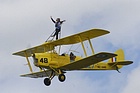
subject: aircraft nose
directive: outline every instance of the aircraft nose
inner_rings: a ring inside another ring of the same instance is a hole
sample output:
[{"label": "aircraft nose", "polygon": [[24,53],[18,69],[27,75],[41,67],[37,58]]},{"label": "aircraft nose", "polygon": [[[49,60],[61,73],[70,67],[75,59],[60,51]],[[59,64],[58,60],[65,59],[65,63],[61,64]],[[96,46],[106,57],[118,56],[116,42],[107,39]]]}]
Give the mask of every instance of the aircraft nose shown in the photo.
[{"label": "aircraft nose", "polygon": [[32,54],[32,59],[33,57],[34,62],[33,62],[35,66],[38,66],[38,60],[35,55],[36,54]]}]

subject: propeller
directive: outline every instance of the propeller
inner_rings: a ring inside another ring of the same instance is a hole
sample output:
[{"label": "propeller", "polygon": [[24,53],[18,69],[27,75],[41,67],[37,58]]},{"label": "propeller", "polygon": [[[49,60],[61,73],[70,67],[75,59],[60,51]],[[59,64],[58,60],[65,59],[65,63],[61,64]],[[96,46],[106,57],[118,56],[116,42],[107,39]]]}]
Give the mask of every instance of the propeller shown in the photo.
[{"label": "propeller", "polygon": [[38,59],[36,57],[34,53],[33,52],[32,57],[34,62],[33,62],[35,66],[39,66],[38,65],[37,62],[38,64]]},{"label": "propeller", "polygon": [[[33,49],[32,49],[28,50],[28,51],[32,58],[32,65],[33,63],[32,67],[35,71],[37,69],[37,65],[38,59],[36,57],[35,53]],[[27,48],[31,48],[31,44],[28,44]]]}]

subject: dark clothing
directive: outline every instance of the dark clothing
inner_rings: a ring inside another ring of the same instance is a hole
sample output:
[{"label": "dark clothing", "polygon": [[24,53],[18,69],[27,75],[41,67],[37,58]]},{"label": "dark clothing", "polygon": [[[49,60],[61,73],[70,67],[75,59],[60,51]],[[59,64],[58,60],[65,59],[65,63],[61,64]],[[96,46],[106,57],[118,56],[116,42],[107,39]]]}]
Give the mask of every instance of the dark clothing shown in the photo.
[{"label": "dark clothing", "polygon": [[56,36],[56,41],[58,39],[58,35],[60,31],[60,29],[55,29],[55,32],[53,36]]},{"label": "dark clothing", "polygon": [[58,39],[58,35],[61,30],[61,24],[65,21],[57,21],[53,20],[53,18],[50,19],[55,23],[55,32],[53,36],[56,36],[56,41]]}]

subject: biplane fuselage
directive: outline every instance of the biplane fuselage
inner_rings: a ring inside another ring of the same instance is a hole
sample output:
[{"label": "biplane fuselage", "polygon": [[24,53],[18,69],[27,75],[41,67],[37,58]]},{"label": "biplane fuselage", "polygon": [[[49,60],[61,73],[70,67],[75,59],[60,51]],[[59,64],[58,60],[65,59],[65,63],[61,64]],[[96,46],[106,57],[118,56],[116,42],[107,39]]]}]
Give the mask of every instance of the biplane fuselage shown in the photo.
[{"label": "biplane fuselage", "polygon": [[[53,54],[53,52],[51,53],[36,53],[33,59],[34,59],[34,65],[41,68],[42,67],[48,69],[55,68],[59,68],[70,63],[77,61],[82,59],[83,58],[79,56],[75,56],[75,59],[71,59],[70,55],[66,54],[62,54],[60,55],[55,52]],[[115,62],[114,58],[115,59],[124,60],[124,56],[123,51],[122,49],[119,50],[115,52],[121,52],[119,54],[119,56],[112,58],[109,59],[108,62],[101,62],[94,64],[91,65],[87,67],[79,69],[82,70],[116,70],[116,67],[112,65],[109,64]],[[117,66],[119,70],[121,68],[124,66],[122,65],[119,65]],[[117,57],[120,57],[121,54],[121,59]],[[119,53],[115,53],[117,54]]]},{"label": "biplane fuselage", "polygon": [[[67,72],[65,71],[80,70],[85,70],[83,71],[90,70],[117,70],[119,73],[119,69],[126,65],[133,63],[132,61],[126,61],[124,55],[124,53],[122,49],[117,50],[115,53],[102,52],[95,54],[94,51],[92,44],[90,39],[95,38],[99,36],[104,35],[109,33],[110,32],[105,30],[99,29],[92,29],[87,31],[79,33],[74,35],[59,39],[54,41],[46,42],[40,45],[14,53],[12,54],[15,55],[16,55],[24,57],[27,59],[28,65],[31,72],[32,73],[21,75],[23,77],[29,77],[34,78],[49,77],[44,79],[44,84],[48,86],[51,84],[51,80],[52,80],[54,76],[58,76],[59,81],[63,82],[65,79],[66,78],[64,74]],[[65,45],[75,44],[80,42],[83,49],[85,57],[83,58],[79,56],[75,56],[72,52],[72,56],[71,54],[61,54],[61,55],[55,52],[55,48],[56,46]],[[40,68],[40,71],[36,72],[33,72],[32,68],[29,61],[28,57],[33,57],[34,63],[34,65]],[[84,46],[84,41],[88,41],[90,46],[91,52],[92,50],[92,55],[88,56],[86,50]],[[104,60],[108,60],[107,62],[103,62]]]},{"label": "biplane fuselage", "polygon": [[[34,61],[34,65],[38,67],[42,67],[48,69],[54,68],[58,68],[70,63],[75,62],[73,61],[77,61],[83,58],[79,56],[75,56],[75,59],[71,60],[70,57],[71,56],[67,54],[63,54],[59,55],[56,53],[36,53],[34,59],[33,57]],[[81,70],[116,70],[115,66],[114,66],[107,64],[113,62],[113,59],[109,59],[112,61],[108,62],[100,62],[89,66],[84,68],[81,68]],[[122,65],[120,65],[119,64],[118,69],[122,68]]]},{"label": "biplane fuselage", "polygon": [[68,54],[64,54],[58,55],[57,53],[53,52],[49,53],[36,53],[35,56],[34,61],[34,65],[38,67],[43,67],[47,69],[54,68],[58,68],[67,64],[68,64],[73,61],[76,61],[83,58],[79,57],[78,55],[74,60],[70,60],[70,56]]}]

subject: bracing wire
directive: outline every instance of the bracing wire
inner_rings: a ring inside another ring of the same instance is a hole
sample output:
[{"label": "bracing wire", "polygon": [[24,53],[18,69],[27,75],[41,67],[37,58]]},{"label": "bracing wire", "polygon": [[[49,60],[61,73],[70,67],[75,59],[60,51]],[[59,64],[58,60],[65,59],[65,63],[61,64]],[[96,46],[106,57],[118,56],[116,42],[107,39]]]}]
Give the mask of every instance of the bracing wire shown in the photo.
[{"label": "bracing wire", "polygon": [[[50,38],[51,36],[52,38],[52,34],[53,35],[55,31],[54,30],[50,36],[49,36],[45,42],[47,42]],[[53,38],[52,41],[54,38],[53,36]]]},{"label": "bracing wire", "polygon": [[73,43],[67,52],[68,55],[73,46]]},{"label": "bracing wire", "polygon": [[77,51],[79,49],[80,45],[80,44],[73,50]]}]

